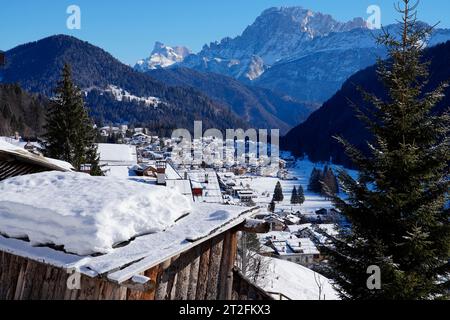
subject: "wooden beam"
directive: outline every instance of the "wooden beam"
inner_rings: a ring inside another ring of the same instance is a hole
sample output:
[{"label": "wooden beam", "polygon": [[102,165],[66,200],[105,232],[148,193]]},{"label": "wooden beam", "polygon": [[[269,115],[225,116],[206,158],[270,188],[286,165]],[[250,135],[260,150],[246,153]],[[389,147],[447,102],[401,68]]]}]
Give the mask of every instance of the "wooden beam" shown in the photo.
[{"label": "wooden beam", "polygon": [[120,286],[121,286],[134,291],[147,292],[151,290],[155,289],[156,285],[154,281],[148,278],[147,282],[144,283],[138,282],[133,281],[133,279],[131,279],[127,281],[120,284]]}]

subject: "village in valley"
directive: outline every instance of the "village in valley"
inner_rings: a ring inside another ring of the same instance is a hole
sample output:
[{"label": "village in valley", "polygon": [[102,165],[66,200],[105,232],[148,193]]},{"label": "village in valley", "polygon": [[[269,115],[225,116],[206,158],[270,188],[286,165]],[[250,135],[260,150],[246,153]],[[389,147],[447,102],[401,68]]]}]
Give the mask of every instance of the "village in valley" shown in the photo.
[{"label": "village in valley", "polygon": [[[330,284],[320,274],[321,267],[327,263],[327,257],[320,249],[327,244],[327,235],[336,235],[336,224],[345,224],[345,221],[334,207],[331,200],[322,189],[322,185],[339,194],[335,168],[326,164],[314,164],[306,159],[295,159],[289,152],[280,152],[280,157],[245,152],[240,159],[226,146],[223,150],[216,148],[225,144],[213,137],[203,137],[192,144],[204,153],[197,161],[187,161],[182,138],[167,138],[151,135],[147,129],[109,126],[97,129],[100,142],[97,146],[100,166],[104,175],[118,182],[128,180],[146,187],[150,185],[174,190],[194,204],[242,207],[242,211],[257,208],[250,217],[269,226],[268,232],[241,236],[237,262],[246,276],[277,299],[333,299],[337,297]],[[17,135],[0,139],[4,145],[14,145],[42,158],[40,143],[24,141]],[[208,150],[208,156],[214,157],[215,153],[222,152],[226,157],[221,161],[204,161],[206,156],[203,150]],[[85,166],[81,171],[89,172],[90,168]],[[263,267],[254,268],[251,264],[257,264]]]},{"label": "village in valley", "polygon": [[[419,1],[401,0],[390,14],[385,4],[368,6],[366,20],[359,5],[330,7],[336,19],[317,4],[316,11],[295,5],[265,8],[249,26],[248,21],[264,4],[220,3],[220,8],[202,3],[126,3],[110,8],[107,21],[95,12],[104,12],[104,4],[82,1],[67,8],[11,2],[0,19],[14,31],[1,38],[0,63],[0,300],[184,301],[181,308],[161,306],[166,317],[229,315],[275,315],[274,300],[423,301],[450,300],[449,127],[450,29],[434,23],[433,11],[439,17],[447,5],[419,5]],[[157,40],[151,53],[143,56],[149,38],[163,37],[186,45],[169,46]],[[200,46],[203,42],[225,34],[238,35]],[[19,18],[25,8],[41,21]],[[55,26],[65,18],[67,33]],[[354,20],[341,21],[346,10]],[[216,300],[226,304],[195,303]],[[246,14],[236,17],[236,7]]]}]

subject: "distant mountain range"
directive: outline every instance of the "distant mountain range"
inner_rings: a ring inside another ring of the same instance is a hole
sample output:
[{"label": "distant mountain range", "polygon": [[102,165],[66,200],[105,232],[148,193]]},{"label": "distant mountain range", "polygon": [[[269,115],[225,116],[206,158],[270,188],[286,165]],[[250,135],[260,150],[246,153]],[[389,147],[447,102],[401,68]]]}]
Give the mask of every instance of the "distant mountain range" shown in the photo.
[{"label": "distant mountain range", "polygon": [[[342,147],[333,137],[341,136],[360,149],[367,151],[367,141],[371,141],[371,136],[363,123],[356,118],[354,109],[348,101],[352,101],[355,105],[372,107],[364,102],[357,88],[360,87],[369,93],[373,93],[380,97],[386,97],[386,91],[376,75],[376,67],[372,66],[355,74],[346,81],[341,89],[306,121],[290,131],[282,140],[282,147],[292,151],[298,156],[306,155],[313,161],[328,161],[332,158],[333,162],[350,166],[351,162],[346,156]],[[426,61],[431,60],[430,69],[430,80],[425,89],[429,91],[435,88],[441,83],[450,80],[450,41],[443,44],[427,49],[424,55]],[[439,113],[449,109],[450,103],[450,90],[448,90],[445,98],[433,111]]]},{"label": "distant mountain range", "polygon": [[[284,95],[289,95],[297,100],[320,104],[329,99],[351,75],[360,70],[373,65],[378,57],[386,58],[386,51],[377,45],[375,38],[381,31],[368,29],[366,21],[361,18],[356,18],[348,22],[338,22],[329,15],[318,13],[299,7],[268,8],[237,38],[228,38],[206,45],[199,53],[188,55],[178,65],[200,71],[217,73],[235,78],[247,84],[266,88]],[[438,29],[429,42],[430,46],[450,40],[450,30]],[[393,30],[396,25],[386,26],[387,30]]]},{"label": "distant mountain range", "polygon": [[144,72],[161,68],[166,68],[183,61],[191,52],[188,48],[184,47],[173,47],[167,46],[160,42],[156,42],[153,50],[149,58],[143,59],[137,62],[134,68],[139,71]]},{"label": "distant mountain range", "polygon": [[191,87],[198,90],[219,103],[224,104],[250,124],[257,128],[262,128],[279,129],[282,134],[286,133],[297,124],[305,121],[310,114],[320,106],[301,102],[297,101],[288,96],[282,96],[270,90],[242,84],[241,82],[232,78],[213,73],[201,72],[186,68],[178,67],[179,68],[160,69],[147,72],[150,76],[168,85],[172,86]]},{"label": "distant mountain range", "polygon": [[51,97],[59,79],[65,61],[72,66],[74,79],[77,85],[85,92],[87,104],[92,114],[98,123],[128,123],[132,125],[149,127],[159,134],[169,135],[174,128],[183,128],[192,129],[194,120],[202,120],[205,128],[214,128],[223,129],[241,127],[245,128],[249,125],[225,105],[217,103],[201,93],[191,88],[171,87],[157,81],[145,74],[136,71],[120,62],[103,50],[88,43],[69,36],[59,35],[19,46],[6,52],[7,62],[4,68],[0,72],[0,78],[3,83],[17,83],[26,90],[34,93],[38,93]]}]

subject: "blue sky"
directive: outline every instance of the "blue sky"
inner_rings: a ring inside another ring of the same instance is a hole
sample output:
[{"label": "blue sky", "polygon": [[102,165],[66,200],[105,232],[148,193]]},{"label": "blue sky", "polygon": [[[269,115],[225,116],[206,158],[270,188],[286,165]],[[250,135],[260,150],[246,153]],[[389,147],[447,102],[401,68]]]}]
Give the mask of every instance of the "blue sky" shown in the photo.
[{"label": "blue sky", "polygon": [[[375,4],[381,7],[383,24],[392,23],[397,16],[394,10],[394,0],[223,0],[172,0],[166,1],[154,0],[25,0],[2,1],[0,8],[0,49],[6,50],[20,44],[36,40],[54,34],[69,34],[90,42],[103,48],[125,63],[132,64],[137,60],[149,55],[155,41],[160,41],[170,45],[184,45],[198,52],[204,44],[229,36],[233,37],[241,33],[264,9],[275,6],[300,6],[332,15],[338,20],[346,21],[356,17],[367,17],[366,10],[369,5]],[[446,0],[421,0],[419,19],[430,23],[441,22],[441,27],[450,27],[450,2]],[[81,30],[69,30],[65,27],[68,16],[66,8],[73,3],[81,8]]]}]

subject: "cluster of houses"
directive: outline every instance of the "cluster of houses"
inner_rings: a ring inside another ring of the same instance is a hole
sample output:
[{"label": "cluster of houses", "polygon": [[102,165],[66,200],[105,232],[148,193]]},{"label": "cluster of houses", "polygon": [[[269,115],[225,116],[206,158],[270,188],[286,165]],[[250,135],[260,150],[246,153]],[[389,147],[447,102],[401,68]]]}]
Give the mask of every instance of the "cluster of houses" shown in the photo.
[{"label": "cluster of houses", "polygon": [[[270,225],[270,233],[259,235],[259,240],[261,244],[260,250],[262,255],[268,256],[296,263],[311,269],[313,269],[327,259],[321,252],[321,245],[328,245],[328,238],[322,234],[324,232],[329,235],[336,235],[335,223],[331,223],[332,216],[336,214],[336,210],[319,209],[315,214],[297,212],[295,213],[289,211],[272,213],[261,213],[256,215],[255,218],[262,220]],[[329,223],[324,223],[315,219],[316,216],[323,216],[323,220]]]},{"label": "cluster of houses", "polygon": [[[118,145],[114,144],[99,144],[100,162],[106,174],[121,177],[127,176],[151,184],[165,185],[166,187],[175,189],[196,202],[246,206],[250,207],[258,205],[258,198],[262,196],[240,178],[250,175],[252,171],[242,166],[229,167],[225,166],[219,168],[190,163],[189,165],[173,161],[171,150],[178,141],[148,136],[142,133],[133,134],[129,144]],[[339,222],[340,216],[338,210],[321,208],[312,212],[302,212],[301,206],[296,209],[278,209],[274,212],[268,212],[264,204],[261,211],[255,218],[263,221],[270,226],[270,233],[260,236],[261,248],[261,254],[297,263],[312,269],[325,260],[316,240],[326,241],[320,235],[316,228],[323,228],[328,232],[334,233],[334,224]],[[278,166],[277,175],[284,170],[283,163]]]},{"label": "cluster of houses", "polygon": [[[188,165],[174,161],[172,150],[177,141],[170,139],[151,136],[143,132],[137,132],[127,139],[127,144],[114,144],[102,143],[98,144],[100,164],[105,175],[117,178],[125,178],[150,185],[161,186],[176,190],[196,203],[251,207],[260,206],[260,211],[254,218],[264,222],[269,228],[270,232],[258,236],[261,246],[259,254],[292,262],[313,269],[320,264],[326,262],[326,257],[321,253],[319,244],[326,244],[326,239],[319,230],[324,230],[329,234],[335,233],[335,224],[339,222],[340,216],[339,212],[334,209],[320,209],[313,212],[303,212],[301,206],[296,206],[295,209],[281,206],[274,212],[269,212],[266,206],[260,201],[264,194],[260,194],[241,178],[251,175],[256,176],[260,173],[253,171],[252,166],[249,161],[228,167],[225,162],[221,167],[210,166],[194,163]],[[40,145],[19,140],[10,141],[35,154],[39,154]],[[274,177],[279,177],[284,170],[285,163],[281,162],[277,164]],[[112,130],[127,131],[126,127],[118,128],[107,127]]]},{"label": "cluster of houses", "polygon": [[[255,225],[252,216],[258,212],[258,208],[245,208],[221,204],[222,197],[217,175],[210,169],[179,171],[167,160],[149,160],[138,163],[138,154],[136,146],[99,144],[98,148],[103,168],[110,178],[94,177],[73,172],[74,168],[66,162],[47,158],[24,149],[28,142],[12,139],[8,141],[0,140],[0,188],[7,191],[18,183],[55,200],[42,203],[40,196],[28,197],[36,192],[14,193],[14,199],[0,196],[0,202],[11,204],[0,213],[0,219],[7,219],[6,229],[0,224],[0,286],[0,300],[54,299],[59,300],[237,300],[252,300],[273,299],[272,296],[246,278],[235,265],[239,232],[268,232],[268,226],[262,222]],[[87,236],[83,231],[84,227],[108,239],[110,233],[123,222],[123,216],[119,214],[120,209],[145,210],[146,214],[129,217],[144,222],[144,217],[170,221],[158,211],[165,206],[172,208],[181,206],[176,200],[187,200],[177,192],[165,197],[164,187],[182,188],[184,194],[194,198],[193,204],[182,208],[179,217],[167,228],[130,236],[133,241],[125,241],[104,252],[97,251],[96,246],[83,242]],[[84,214],[98,216],[112,210],[118,212],[100,226],[88,226],[92,219],[86,219]],[[59,220],[47,228],[33,219],[33,211]],[[77,195],[77,190],[84,190],[78,201],[67,201],[67,194]],[[138,191],[133,179],[143,183],[140,197],[135,197],[133,193]],[[35,235],[43,228],[52,241],[44,240]],[[116,199],[120,205],[111,208],[105,199]],[[86,190],[92,190],[94,205],[87,199]],[[29,241],[20,235],[32,233],[34,241]],[[175,203],[160,203],[160,199],[174,199]],[[31,216],[27,218],[23,212],[24,205]],[[80,250],[86,245],[90,246],[89,253]],[[59,237],[66,232],[70,233],[71,237]],[[105,190],[105,183],[112,185],[110,190]],[[120,181],[114,177],[127,177]],[[25,230],[18,233],[10,230]],[[35,222],[36,228],[29,228]]]}]

